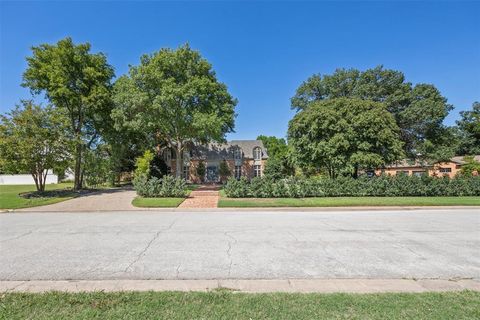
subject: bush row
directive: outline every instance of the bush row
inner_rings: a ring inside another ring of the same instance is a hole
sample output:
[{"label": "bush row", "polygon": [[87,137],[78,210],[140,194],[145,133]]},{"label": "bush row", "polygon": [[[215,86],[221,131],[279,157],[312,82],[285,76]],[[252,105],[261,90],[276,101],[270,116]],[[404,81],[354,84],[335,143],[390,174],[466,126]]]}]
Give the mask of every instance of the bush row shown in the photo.
[{"label": "bush row", "polygon": [[167,175],[160,179],[156,177],[152,177],[150,178],[146,175],[143,174],[136,177],[133,181],[134,187],[138,195],[145,197],[185,197],[187,193],[186,183],[184,179],[178,178],[172,177],[174,176]]},{"label": "bush row", "polygon": [[289,198],[310,197],[368,196],[480,196],[480,176],[448,178],[449,177],[409,176],[405,175],[391,176],[384,175],[377,177],[361,177],[357,179],[346,177],[340,177],[335,179],[319,178],[288,178],[277,181],[267,178],[254,178],[250,181],[244,178],[239,180],[229,179],[224,189],[227,196],[232,198],[251,197],[263,198],[272,197],[285,197]]}]

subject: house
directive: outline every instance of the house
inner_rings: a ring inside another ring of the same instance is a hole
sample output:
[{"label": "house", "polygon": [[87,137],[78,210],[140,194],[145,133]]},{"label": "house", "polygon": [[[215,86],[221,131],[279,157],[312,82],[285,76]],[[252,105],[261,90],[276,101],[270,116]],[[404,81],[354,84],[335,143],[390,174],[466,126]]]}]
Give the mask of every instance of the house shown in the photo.
[{"label": "house", "polygon": [[[182,176],[189,182],[195,183],[208,182],[220,182],[219,168],[222,161],[225,161],[229,168],[232,176],[238,179],[241,177],[251,178],[263,175],[263,171],[268,158],[267,151],[261,140],[235,140],[224,143],[211,143],[207,145],[199,145],[184,153],[183,158],[183,167]],[[176,168],[176,152],[172,149],[164,148],[161,152],[169,171],[174,175]],[[204,163],[206,169],[205,177],[198,177],[197,171],[200,162]]]},{"label": "house", "polygon": [[[392,175],[396,175],[401,173],[409,175],[420,175],[427,174],[430,176],[447,176],[451,178],[460,172],[462,165],[466,163],[464,156],[455,156],[447,162],[441,162],[432,164],[422,163],[418,161],[402,160],[375,171],[376,175],[385,174]],[[480,161],[480,155],[475,155],[473,160]]]}]

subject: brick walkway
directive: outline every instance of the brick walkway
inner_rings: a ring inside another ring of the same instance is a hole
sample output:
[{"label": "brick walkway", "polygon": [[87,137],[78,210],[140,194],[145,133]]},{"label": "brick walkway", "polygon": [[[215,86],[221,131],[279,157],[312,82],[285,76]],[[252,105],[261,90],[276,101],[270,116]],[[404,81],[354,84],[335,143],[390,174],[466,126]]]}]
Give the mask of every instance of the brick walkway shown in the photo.
[{"label": "brick walkway", "polygon": [[179,208],[217,208],[219,197],[219,187],[215,186],[200,186],[199,188],[191,192],[188,198],[179,205]]}]

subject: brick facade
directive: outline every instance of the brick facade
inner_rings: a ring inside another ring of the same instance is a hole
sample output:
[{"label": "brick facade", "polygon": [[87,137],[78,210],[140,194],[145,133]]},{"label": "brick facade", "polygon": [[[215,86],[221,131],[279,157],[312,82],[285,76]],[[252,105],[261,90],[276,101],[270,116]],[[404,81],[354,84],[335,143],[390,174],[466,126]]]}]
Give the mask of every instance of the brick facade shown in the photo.
[{"label": "brick facade", "polygon": [[[423,165],[419,163],[410,163],[406,160],[400,161],[396,164],[391,165],[384,168],[375,170],[375,174],[378,175],[382,174],[393,175],[404,173],[408,175],[423,174],[427,174],[430,176],[436,176],[440,177],[445,176],[452,178],[460,172],[462,166],[465,162],[463,157],[459,156],[451,159],[451,161],[446,162],[442,162],[429,165]],[[478,161],[480,160],[480,156],[477,155],[473,158]]]},{"label": "brick facade", "polygon": [[[231,178],[237,174],[236,178],[245,177],[251,180],[256,174],[262,176],[268,156],[267,152],[261,140],[238,140],[229,142],[222,144],[211,144],[204,146],[197,146],[184,155],[184,169],[182,174],[188,182],[195,183],[215,183],[222,182],[222,177],[220,177],[219,170],[221,162],[225,161],[229,169]],[[164,154],[164,159],[172,174],[176,174],[176,164],[177,158],[173,150],[164,149],[160,151]],[[204,177],[198,177],[197,170],[200,162],[204,162],[206,173]]]}]

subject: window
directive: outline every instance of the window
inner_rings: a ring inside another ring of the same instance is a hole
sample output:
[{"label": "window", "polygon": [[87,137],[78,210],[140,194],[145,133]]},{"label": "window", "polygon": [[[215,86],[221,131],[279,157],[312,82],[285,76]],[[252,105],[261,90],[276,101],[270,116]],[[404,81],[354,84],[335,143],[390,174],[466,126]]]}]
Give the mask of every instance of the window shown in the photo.
[{"label": "window", "polygon": [[237,160],[241,159],[242,157],[242,153],[240,148],[235,148],[234,153],[234,159]]},{"label": "window", "polygon": [[163,160],[167,163],[169,163],[171,160],[171,150],[169,149],[164,149],[163,154]]},{"label": "window", "polygon": [[241,178],[241,174],[242,168],[241,166],[235,166],[234,172],[234,176],[237,180]]},{"label": "window", "polygon": [[261,175],[261,166],[259,165],[254,165],[254,177],[260,177]]},{"label": "window", "polygon": [[427,173],[424,171],[412,171],[412,174],[415,176],[420,177],[424,175],[425,174]]},{"label": "window", "polygon": [[262,151],[260,147],[255,147],[253,150],[253,154],[254,160],[261,160],[262,155]]},{"label": "window", "polygon": [[452,172],[451,168],[439,168],[439,172],[442,173],[450,173]]},{"label": "window", "polygon": [[402,174],[409,175],[409,171],[408,171],[398,170],[400,171],[396,171],[396,175],[401,175]]},{"label": "window", "polygon": [[182,176],[185,180],[189,180],[189,166],[183,166],[183,169]]}]

